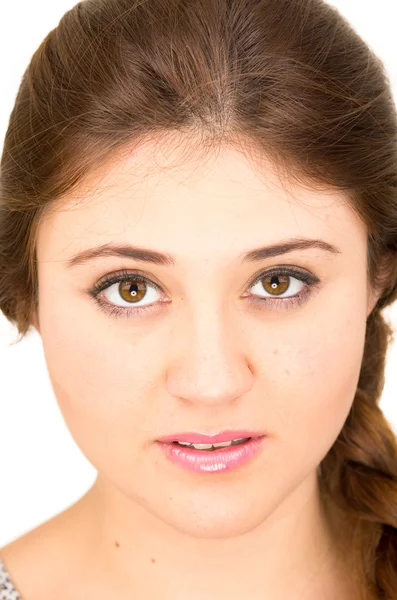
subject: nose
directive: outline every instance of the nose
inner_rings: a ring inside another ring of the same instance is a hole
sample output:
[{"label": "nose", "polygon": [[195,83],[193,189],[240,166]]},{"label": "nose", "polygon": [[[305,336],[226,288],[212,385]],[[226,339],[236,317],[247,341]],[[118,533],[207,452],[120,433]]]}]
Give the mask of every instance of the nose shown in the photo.
[{"label": "nose", "polygon": [[232,319],[223,311],[214,316],[207,309],[205,313],[201,312],[199,316],[187,319],[173,330],[173,341],[170,345],[171,355],[168,360],[167,379],[167,392],[172,396],[183,401],[212,407],[226,405],[236,400],[252,388],[254,376],[253,368],[246,354],[247,349],[244,343],[241,325],[231,323]]}]

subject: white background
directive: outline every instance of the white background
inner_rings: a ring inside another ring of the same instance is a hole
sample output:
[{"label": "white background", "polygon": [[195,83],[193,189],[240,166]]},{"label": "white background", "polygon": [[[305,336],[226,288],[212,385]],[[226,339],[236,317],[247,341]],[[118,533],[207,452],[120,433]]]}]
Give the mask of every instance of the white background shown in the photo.
[{"label": "white background", "polygon": [[[4,545],[59,513],[76,501],[94,482],[96,471],[81,452],[69,433],[59,410],[48,378],[40,336],[34,331],[15,347],[9,345],[16,337],[16,331],[0,312],[0,458],[1,462],[0,523],[0,546]],[[0,6],[0,72],[1,76],[0,113],[0,144],[2,145],[10,114],[22,75],[33,53],[50,30],[56,26],[61,16],[77,2],[69,0],[20,0],[16,2],[2,2]],[[395,34],[397,7],[395,0],[328,0],[352,23],[356,30],[383,60],[390,76],[395,97],[397,92],[397,41]],[[389,349],[386,374],[386,383],[381,403],[384,412],[397,434],[397,375],[397,347],[395,343]],[[387,318],[397,333],[397,304],[384,311]]]}]

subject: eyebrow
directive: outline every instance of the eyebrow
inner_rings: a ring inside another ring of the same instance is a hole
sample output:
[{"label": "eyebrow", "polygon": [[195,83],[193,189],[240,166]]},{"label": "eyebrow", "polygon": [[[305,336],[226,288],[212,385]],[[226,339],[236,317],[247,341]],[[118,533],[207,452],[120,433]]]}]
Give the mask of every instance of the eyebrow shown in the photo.
[{"label": "eyebrow", "polygon": [[[173,255],[153,250],[135,246],[127,245],[104,244],[100,246],[84,250],[70,258],[66,263],[66,267],[69,268],[83,264],[95,258],[112,256],[128,258],[147,263],[150,263],[162,266],[175,266],[177,261]],[[319,239],[293,238],[294,239],[285,240],[275,245],[261,247],[239,255],[241,259],[241,263],[251,263],[282,255],[298,250],[303,250],[315,248],[335,254],[341,253],[340,249],[329,243]]]}]

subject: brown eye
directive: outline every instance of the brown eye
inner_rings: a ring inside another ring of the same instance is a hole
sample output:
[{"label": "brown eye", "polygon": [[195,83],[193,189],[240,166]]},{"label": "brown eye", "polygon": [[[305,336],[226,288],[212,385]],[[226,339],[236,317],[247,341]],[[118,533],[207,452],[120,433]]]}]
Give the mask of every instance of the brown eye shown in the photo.
[{"label": "brown eye", "polygon": [[143,299],[146,293],[147,288],[146,283],[141,281],[135,280],[133,278],[120,282],[119,287],[119,293],[122,298],[127,302],[133,303],[138,302]]},{"label": "brown eye", "polygon": [[283,293],[288,290],[290,283],[290,276],[283,274],[276,274],[278,275],[273,274],[266,277],[262,278],[262,284],[264,289],[269,293],[273,295],[278,295]]},{"label": "brown eye", "polygon": [[159,300],[159,296],[161,296],[159,287],[149,280],[140,275],[128,274],[128,277],[125,274],[105,283],[102,291],[106,299],[117,306],[123,306],[124,301],[124,307],[137,305],[137,307],[142,308],[150,304],[155,303]]},{"label": "brown eye", "polygon": [[[304,283],[304,276],[293,276],[292,274],[280,271],[260,275],[256,280],[252,289],[255,295],[258,295],[264,299],[272,297],[275,298],[288,299],[300,294],[303,289],[309,285],[309,282]],[[288,290],[288,295],[284,296],[284,295]],[[266,295],[263,296],[264,291]]]}]

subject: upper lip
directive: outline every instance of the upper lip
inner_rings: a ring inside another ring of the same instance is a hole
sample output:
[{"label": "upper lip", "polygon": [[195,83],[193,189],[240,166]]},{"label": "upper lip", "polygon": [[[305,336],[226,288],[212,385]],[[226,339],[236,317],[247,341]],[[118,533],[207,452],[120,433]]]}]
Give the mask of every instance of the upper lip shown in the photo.
[{"label": "upper lip", "polygon": [[240,438],[261,437],[266,434],[262,432],[244,430],[228,430],[230,431],[225,431],[215,434],[203,434],[195,432],[191,432],[177,433],[165,436],[158,439],[159,442],[169,442],[178,441],[196,443],[218,443],[225,442]]}]

